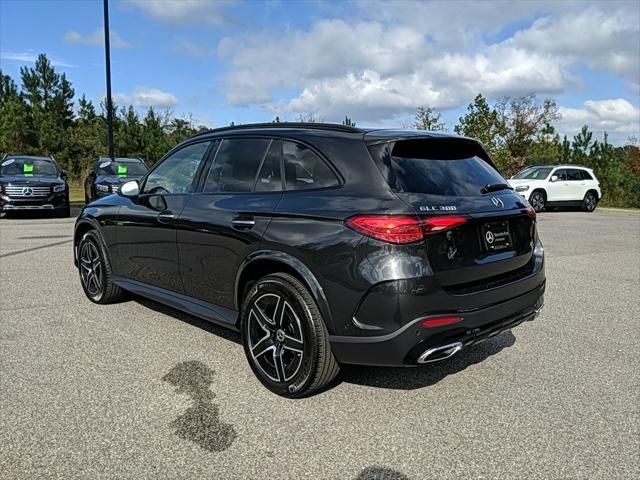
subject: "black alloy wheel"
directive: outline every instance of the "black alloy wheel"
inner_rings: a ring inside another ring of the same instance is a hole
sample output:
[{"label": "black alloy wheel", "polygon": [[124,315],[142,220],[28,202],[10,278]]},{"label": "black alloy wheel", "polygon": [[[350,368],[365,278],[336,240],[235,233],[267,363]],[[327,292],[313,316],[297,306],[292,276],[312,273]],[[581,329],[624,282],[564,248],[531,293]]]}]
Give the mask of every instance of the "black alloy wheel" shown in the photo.
[{"label": "black alloy wheel", "polygon": [[265,277],[257,282],[250,290],[243,304],[241,323],[241,330],[245,352],[252,369],[260,381],[273,392],[283,396],[293,398],[307,395],[321,388],[331,381],[339,371],[339,366],[331,351],[327,331],[320,313],[311,295],[302,283],[292,275],[277,273]]},{"label": "black alloy wheel", "polygon": [[111,279],[112,270],[102,241],[98,234],[93,231],[88,231],[82,238],[78,246],[78,266],[81,284],[86,295],[92,302],[102,304],[111,303],[120,300],[124,293],[121,288],[114,284]]},{"label": "black alloy wheel", "polygon": [[82,242],[79,252],[79,264],[81,281],[86,293],[90,298],[98,300],[102,296],[103,284],[103,271],[102,262],[96,245],[90,241]]},{"label": "black alloy wheel", "polygon": [[583,201],[583,210],[589,212],[593,212],[595,209],[597,205],[598,201],[596,195],[592,192],[588,192],[585,196],[585,197]]},{"label": "black alloy wheel", "polygon": [[530,199],[530,203],[531,205],[534,209],[536,213],[539,213],[544,209],[545,205],[545,197],[543,193],[541,192],[534,192],[531,197]]}]

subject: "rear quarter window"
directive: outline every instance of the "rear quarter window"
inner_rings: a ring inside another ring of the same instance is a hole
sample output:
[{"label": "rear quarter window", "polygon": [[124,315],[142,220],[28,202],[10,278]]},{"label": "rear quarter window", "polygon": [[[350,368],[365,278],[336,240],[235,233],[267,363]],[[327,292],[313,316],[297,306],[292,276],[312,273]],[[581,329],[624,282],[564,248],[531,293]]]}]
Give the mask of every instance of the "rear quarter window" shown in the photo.
[{"label": "rear quarter window", "polygon": [[497,170],[483,158],[484,154],[480,147],[468,141],[446,140],[407,140],[396,142],[385,160],[389,186],[396,192],[425,194],[447,196],[470,196],[481,195],[481,191],[487,184],[507,183]]},{"label": "rear quarter window", "polygon": [[286,185],[286,190],[302,190],[334,187],[339,185],[339,180],[328,165],[312,150],[308,147],[300,143],[289,141],[282,141],[282,153],[284,162]]}]

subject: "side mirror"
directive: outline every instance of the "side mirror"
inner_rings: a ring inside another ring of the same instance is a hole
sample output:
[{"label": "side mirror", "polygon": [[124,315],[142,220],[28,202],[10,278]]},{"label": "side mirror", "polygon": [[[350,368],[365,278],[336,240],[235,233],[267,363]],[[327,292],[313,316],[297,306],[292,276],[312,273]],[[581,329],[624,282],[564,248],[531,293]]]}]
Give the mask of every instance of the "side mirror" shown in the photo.
[{"label": "side mirror", "polygon": [[139,195],[140,191],[140,187],[138,181],[133,180],[128,182],[127,182],[122,185],[119,192],[122,196],[129,197],[135,197]]},{"label": "side mirror", "polygon": [[61,170],[60,173],[60,177],[64,180],[66,181],[68,178],[68,174],[66,170]]},{"label": "side mirror", "polygon": [[552,175],[550,181],[552,182],[556,182],[558,180],[558,176],[556,175]]}]

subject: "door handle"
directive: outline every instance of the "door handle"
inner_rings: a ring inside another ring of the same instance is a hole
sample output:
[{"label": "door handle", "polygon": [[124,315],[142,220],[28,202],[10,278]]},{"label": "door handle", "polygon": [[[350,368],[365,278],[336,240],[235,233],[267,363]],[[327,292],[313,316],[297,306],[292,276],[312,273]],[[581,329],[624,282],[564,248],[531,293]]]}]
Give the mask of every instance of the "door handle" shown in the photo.
[{"label": "door handle", "polygon": [[232,227],[239,230],[249,230],[255,226],[255,220],[251,217],[237,217],[231,221]]},{"label": "door handle", "polygon": [[171,223],[174,219],[175,217],[172,211],[163,211],[158,214],[156,218],[159,223],[167,224]]}]

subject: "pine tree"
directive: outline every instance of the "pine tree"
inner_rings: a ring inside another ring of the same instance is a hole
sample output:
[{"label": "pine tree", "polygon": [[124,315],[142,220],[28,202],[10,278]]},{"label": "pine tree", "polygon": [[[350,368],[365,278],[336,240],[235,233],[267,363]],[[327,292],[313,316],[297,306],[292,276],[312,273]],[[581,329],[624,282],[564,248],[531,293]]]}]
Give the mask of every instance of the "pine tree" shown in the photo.
[{"label": "pine tree", "polygon": [[30,121],[25,101],[18,91],[16,84],[10,76],[3,73],[0,68],[0,151],[4,152],[21,153],[30,153],[30,134],[31,130]]},{"label": "pine tree", "polygon": [[42,154],[56,154],[63,153],[66,146],[67,130],[71,125],[74,118],[73,109],[73,101],[74,91],[65,74],[57,74],[45,54],[39,54],[34,67],[22,67],[20,71],[22,82],[22,95],[26,102],[28,114],[31,118],[31,125],[37,142],[35,146],[37,151]]},{"label": "pine tree", "polygon": [[355,127],[356,125],[356,124],[350,117],[346,116],[342,123],[343,125],[348,126]]}]

